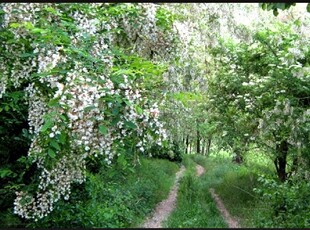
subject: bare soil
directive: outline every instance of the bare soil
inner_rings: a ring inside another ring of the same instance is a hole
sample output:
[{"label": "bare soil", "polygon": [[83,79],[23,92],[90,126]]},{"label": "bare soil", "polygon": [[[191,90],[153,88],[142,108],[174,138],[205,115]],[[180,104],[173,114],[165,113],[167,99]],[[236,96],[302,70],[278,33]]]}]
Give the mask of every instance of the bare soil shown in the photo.
[{"label": "bare soil", "polygon": [[196,173],[198,177],[202,175],[205,171],[204,167],[202,167],[202,166],[197,164],[196,167]]},{"label": "bare soil", "polygon": [[176,200],[177,196],[178,186],[179,188],[179,183],[178,183],[180,178],[184,172],[186,168],[182,165],[180,169],[176,174],[176,176],[175,183],[168,196],[168,198],[162,201],[156,206],[155,211],[151,217],[146,220],[142,227],[145,228],[162,228],[162,222],[168,218],[168,217],[175,207]]},{"label": "bare soil", "polygon": [[240,228],[240,226],[238,222],[235,218],[231,217],[231,216],[228,211],[225,207],[222,201],[218,195],[215,192],[213,188],[210,188],[209,191],[210,192],[212,197],[215,201],[218,209],[226,222],[228,224],[229,228]]},{"label": "bare soil", "polygon": [[[175,207],[177,197],[177,193],[179,184],[179,180],[185,170],[185,168],[183,165],[176,174],[175,183],[168,196],[168,198],[162,201],[156,206],[155,211],[151,217],[147,218],[142,227],[145,228],[162,228],[162,224],[164,220],[166,220]],[[210,188],[209,191],[212,197],[215,201],[218,209],[230,228],[241,228],[237,220],[230,216],[229,212],[228,212],[219,196],[215,192],[213,188]],[[200,165],[196,164],[196,174],[198,177],[205,173],[205,169]]]}]

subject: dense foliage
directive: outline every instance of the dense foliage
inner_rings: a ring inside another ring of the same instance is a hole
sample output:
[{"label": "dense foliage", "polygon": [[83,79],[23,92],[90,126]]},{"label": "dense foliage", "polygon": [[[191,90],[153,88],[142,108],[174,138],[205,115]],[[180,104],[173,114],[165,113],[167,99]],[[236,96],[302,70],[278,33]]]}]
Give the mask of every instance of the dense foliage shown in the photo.
[{"label": "dense foliage", "polygon": [[[155,17],[163,17],[163,9],[157,12],[153,4],[24,4],[2,4],[1,55],[1,113],[2,118],[1,135],[1,155],[6,162],[1,170],[2,192],[11,198],[7,201],[12,203],[12,196],[17,195],[14,202],[14,212],[24,218],[38,220],[53,211],[55,203],[63,198],[68,201],[72,186],[85,182],[87,164],[96,158],[103,159],[108,166],[115,161],[114,159],[123,155],[138,161],[137,154],[156,144],[163,145],[166,135],[158,118],[159,112],[156,99],[148,96],[144,89],[156,85],[155,79],[166,69],[159,59],[156,65],[146,59],[152,59],[146,52],[154,46],[153,42],[166,42],[173,38],[171,34],[164,33],[170,29],[168,19],[157,26]],[[168,56],[173,47],[166,48],[163,43],[164,55]],[[2,208],[11,207],[7,202]],[[156,49],[161,48],[156,43]],[[127,49],[132,48],[133,53]]]},{"label": "dense foliage", "polygon": [[[245,165],[249,162],[247,158],[249,152],[259,152],[265,160],[273,163],[271,172],[256,170],[255,175],[255,192],[273,207],[272,212],[262,214],[262,219],[267,219],[264,226],[309,227],[309,207],[303,201],[309,198],[310,88],[310,65],[309,6],[302,12],[296,10],[297,5],[293,3],[231,4],[223,3],[176,4],[152,3],[0,3],[0,87],[0,184],[1,204],[0,217],[3,226],[16,225],[34,227],[74,226],[79,227],[128,227],[138,222],[163,196],[151,197],[159,191],[153,185],[164,186],[167,191],[173,176],[172,162],[169,166],[159,160],[153,160],[165,171],[167,166],[169,176],[153,169],[155,179],[149,174],[140,178],[137,168],[143,168],[139,158],[150,157],[182,162],[183,155],[195,153],[207,156],[226,150],[234,162]],[[183,200],[188,198],[188,184],[181,188]],[[207,202],[209,198],[203,194],[195,194],[195,202],[203,198]],[[204,183],[192,182],[197,190],[204,188]],[[183,182],[191,184],[193,175],[188,175]],[[131,185],[122,186],[125,178],[130,178]],[[166,178],[170,182],[161,184],[157,180]]]}]

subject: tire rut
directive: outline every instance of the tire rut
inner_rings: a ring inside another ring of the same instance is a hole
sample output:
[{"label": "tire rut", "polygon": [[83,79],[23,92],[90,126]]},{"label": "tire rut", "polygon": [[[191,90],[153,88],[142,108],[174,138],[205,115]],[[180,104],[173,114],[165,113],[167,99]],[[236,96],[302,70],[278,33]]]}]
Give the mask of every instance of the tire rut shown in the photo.
[{"label": "tire rut", "polygon": [[[228,224],[229,228],[240,228],[240,226],[237,220],[230,215],[228,211],[225,207],[222,201],[218,195],[216,194],[214,189],[210,187],[209,191],[216,204],[217,207],[225,221]],[[196,166],[196,173],[198,177],[205,173],[205,168],[198,164]]]},{"label": "tire rut", "polygon": [[173,187],[170,191],[168,198],[162,201],[156,206],[154,214],[149,218],[148,218],[142,226],[142,228],[162,228],[162,224],[164,220],[166,220],[175,207],[176,200],[177,196],[178,186],[179,188],[179,183],[178,183],[180,178],[183,174],[186,168],[182,165],[180,169],[176,174],[175,182]]},{"label": "tire rut", "polygon": [[218,195],[216,194],[214,189],[212,188],[210,188],[209,191],[210,192],[212,197],[216,203],[216,205],[221,214],[225,221],[228,225],[229,228],[240,228],[240,226],[237,220],[230,215],[228,211],[225,207],[222,201]]}]

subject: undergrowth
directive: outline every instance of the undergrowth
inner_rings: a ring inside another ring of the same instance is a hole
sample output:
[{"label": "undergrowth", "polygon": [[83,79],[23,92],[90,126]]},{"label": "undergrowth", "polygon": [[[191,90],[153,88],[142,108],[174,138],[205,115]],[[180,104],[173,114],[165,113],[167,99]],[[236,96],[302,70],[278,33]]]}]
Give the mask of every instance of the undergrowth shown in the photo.
[{"label": "undergrowth", "polygon": [[199,155],[193,155],[192,157],[195,162],[201,165],[206,169],[206,173],[201,177],[209,187],[213,187],[223,202],[230,214],[237,219],[242,227],[257,227],[259,221],[270,212],[270,207],[268,202],[263,202],[257,194],[252,191],[260,185],[258,180],[260,173],[273,174],[273,167],[272,162],[268,161],[268,159],[262,159],[258,153],[250,153],[245,156],[245,162],[242,164],[233,163],[231,157],[218,157],[215,155],[207,157]]},{"label": "undergrowth", "polygon": [[[174,182],[175,174],[179,168],[176,163],[161,159],[149,159],[141,157],[140,160],[141,164],[134,167],[127,167],[125,170],[121,165],[110,167],[101,167],[98,172],[94,173],[88,172],[87,181],[81,185],[76,185],[68,201],[61,200],[57,205],[51,214],[37,222],[24,225],[23,227],[29,227],[52,228],[50,227],[73,228],[77,227],[88,228],[92,227],[107,228],[134,227],[139,225],[150,212],[154,209],[156,204],[167,197],[170,190]],[[12,214],[3,214],[7,221],[14,220],[17,218]],[[1,223],[6,227],[10,223]],[[12,227],[17,227],[13,223]]]}]

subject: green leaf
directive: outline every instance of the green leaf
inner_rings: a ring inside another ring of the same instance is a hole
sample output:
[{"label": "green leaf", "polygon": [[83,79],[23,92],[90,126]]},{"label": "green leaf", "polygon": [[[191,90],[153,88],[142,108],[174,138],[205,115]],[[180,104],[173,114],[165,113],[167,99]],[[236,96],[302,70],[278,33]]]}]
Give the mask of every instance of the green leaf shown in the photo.
[{"label": "green leaf", "polygon": [[55,15],[60,15],[54,8],[50,7],[45,7],[45,9],[46,11],[51,13]]},{"label": "green leaf", "polygon": [[67,122],[66,121],[68,120],[66,116],[61,114],[60,117],[62,120],[63,121]]},{"label": "green leaf", "polygon": [[112,114],[115,115],[119,114],[119,110],[116,106],[112,111]]},{"label": "green leaf", "polygon": [[32,53],[24,53],[18,56],[22,57],[21,58],[33,57],[36,55]]},{"label": "green leaf", "polygon": [[5,169],[0,169],[0,178],[3,178],[11,175],[12,174],[14,173],[9,169],[7,168],[3,168]]},{"label": "green leaf", "polygon": [[18,23],[11,23],[10,26],[11,28],[15,29],[20,27],[20,24]]},{"label": "green leaf", "polygon": [[66,140],[67,137],[65,133],[61,133],[59,137],[59,141],[61,144],[65,144]]},{"label": "green leaf", "polygon": [[117,159],[117,163],[121,165],[123,167],[125,167],[127,164],[127,162],[124,155],[122,153]]},{"label": "green leaf", "polygon": [[104,125],[99,125],[99,132],[104,135],[107,135],[108,134],[108,130],[107,127],[103,126]]},{"label": "green leaf", "polygon": [[141,107],[137,106],[136,107],[137,112],[140,116],[143,112],[143,111]]},{"label": "green leaf", "polygon": [[24,22],[23,24],[27,30],[28,28],[29,30],[34,29],[34,25],[30,22]]},{"label": "green leaf", "polygon": [[268,11],[274,9],[274,3],[266,3],[267,9]]},{"label": "green leaf", "polygon": [[306,10],[307,8],[307,12],[309,12],[310,14],[310,3],[308,3],[307,6]]},{"label": "green leaf", "polygon": [[39,28],[33,28],[31,31],[34,33],[46,33],[46,30]]},{"label": "green leaf", "polygon": [[49,107],[53,107],[57,105],[59,105],[59,98],[53,98],[55,99],[51,99],[48,104]]},{"label": "green leaf", "polygon": [[126,127],[127,126],[129,128],[136,129],[137,127],[133,122],[129,121],[125,121],[124,123]]},{"label": "green leaf", "polygon": [[53,149],[49,148],[48,150],[48,154],[51,158],[55,158],[56,156],[56,154]]},{"label": "green leaf", "polygon": [[279,14],[277,9],[274,9],[273,12],[274,16],[277,16]]},{"label": "green leaf", "polygon": [[88,106],[84,108],[84,111],[87,112],[92,110],[96,108],[94,105],[90,105],[92,106]]},{"label": "green leaf", "polygon": [[57,150],[60,151],[61,149],[60,145],[58,144],[56,140],[52,139],[50,143],[51,146]]},{"label": "green leaf", "polygon": [[116,116],[115,119],[114,117],[111,123],[111,125],[116,125],[120,120],[120,116]]},{"label": "green leaf", "polygon": [[266,3],[259,3],[259,6],[264,10],[266,10],[266,6],[267,7]]},{"label": "green leaf", "polygon": [[286,3],[276,3],[276,7],[282,10],[286,9]]},{"label": "green leaf", "polygon": [[41,129],[41,132],[45,132],[47,130],[52,127],[53,123],[52,121],[48,119],[48,121],[47,119]]},{"label": "green leaf", "polygon": [[124,100],[125,104],[129,106],[131,106],[133,104],[127,100]]}]

